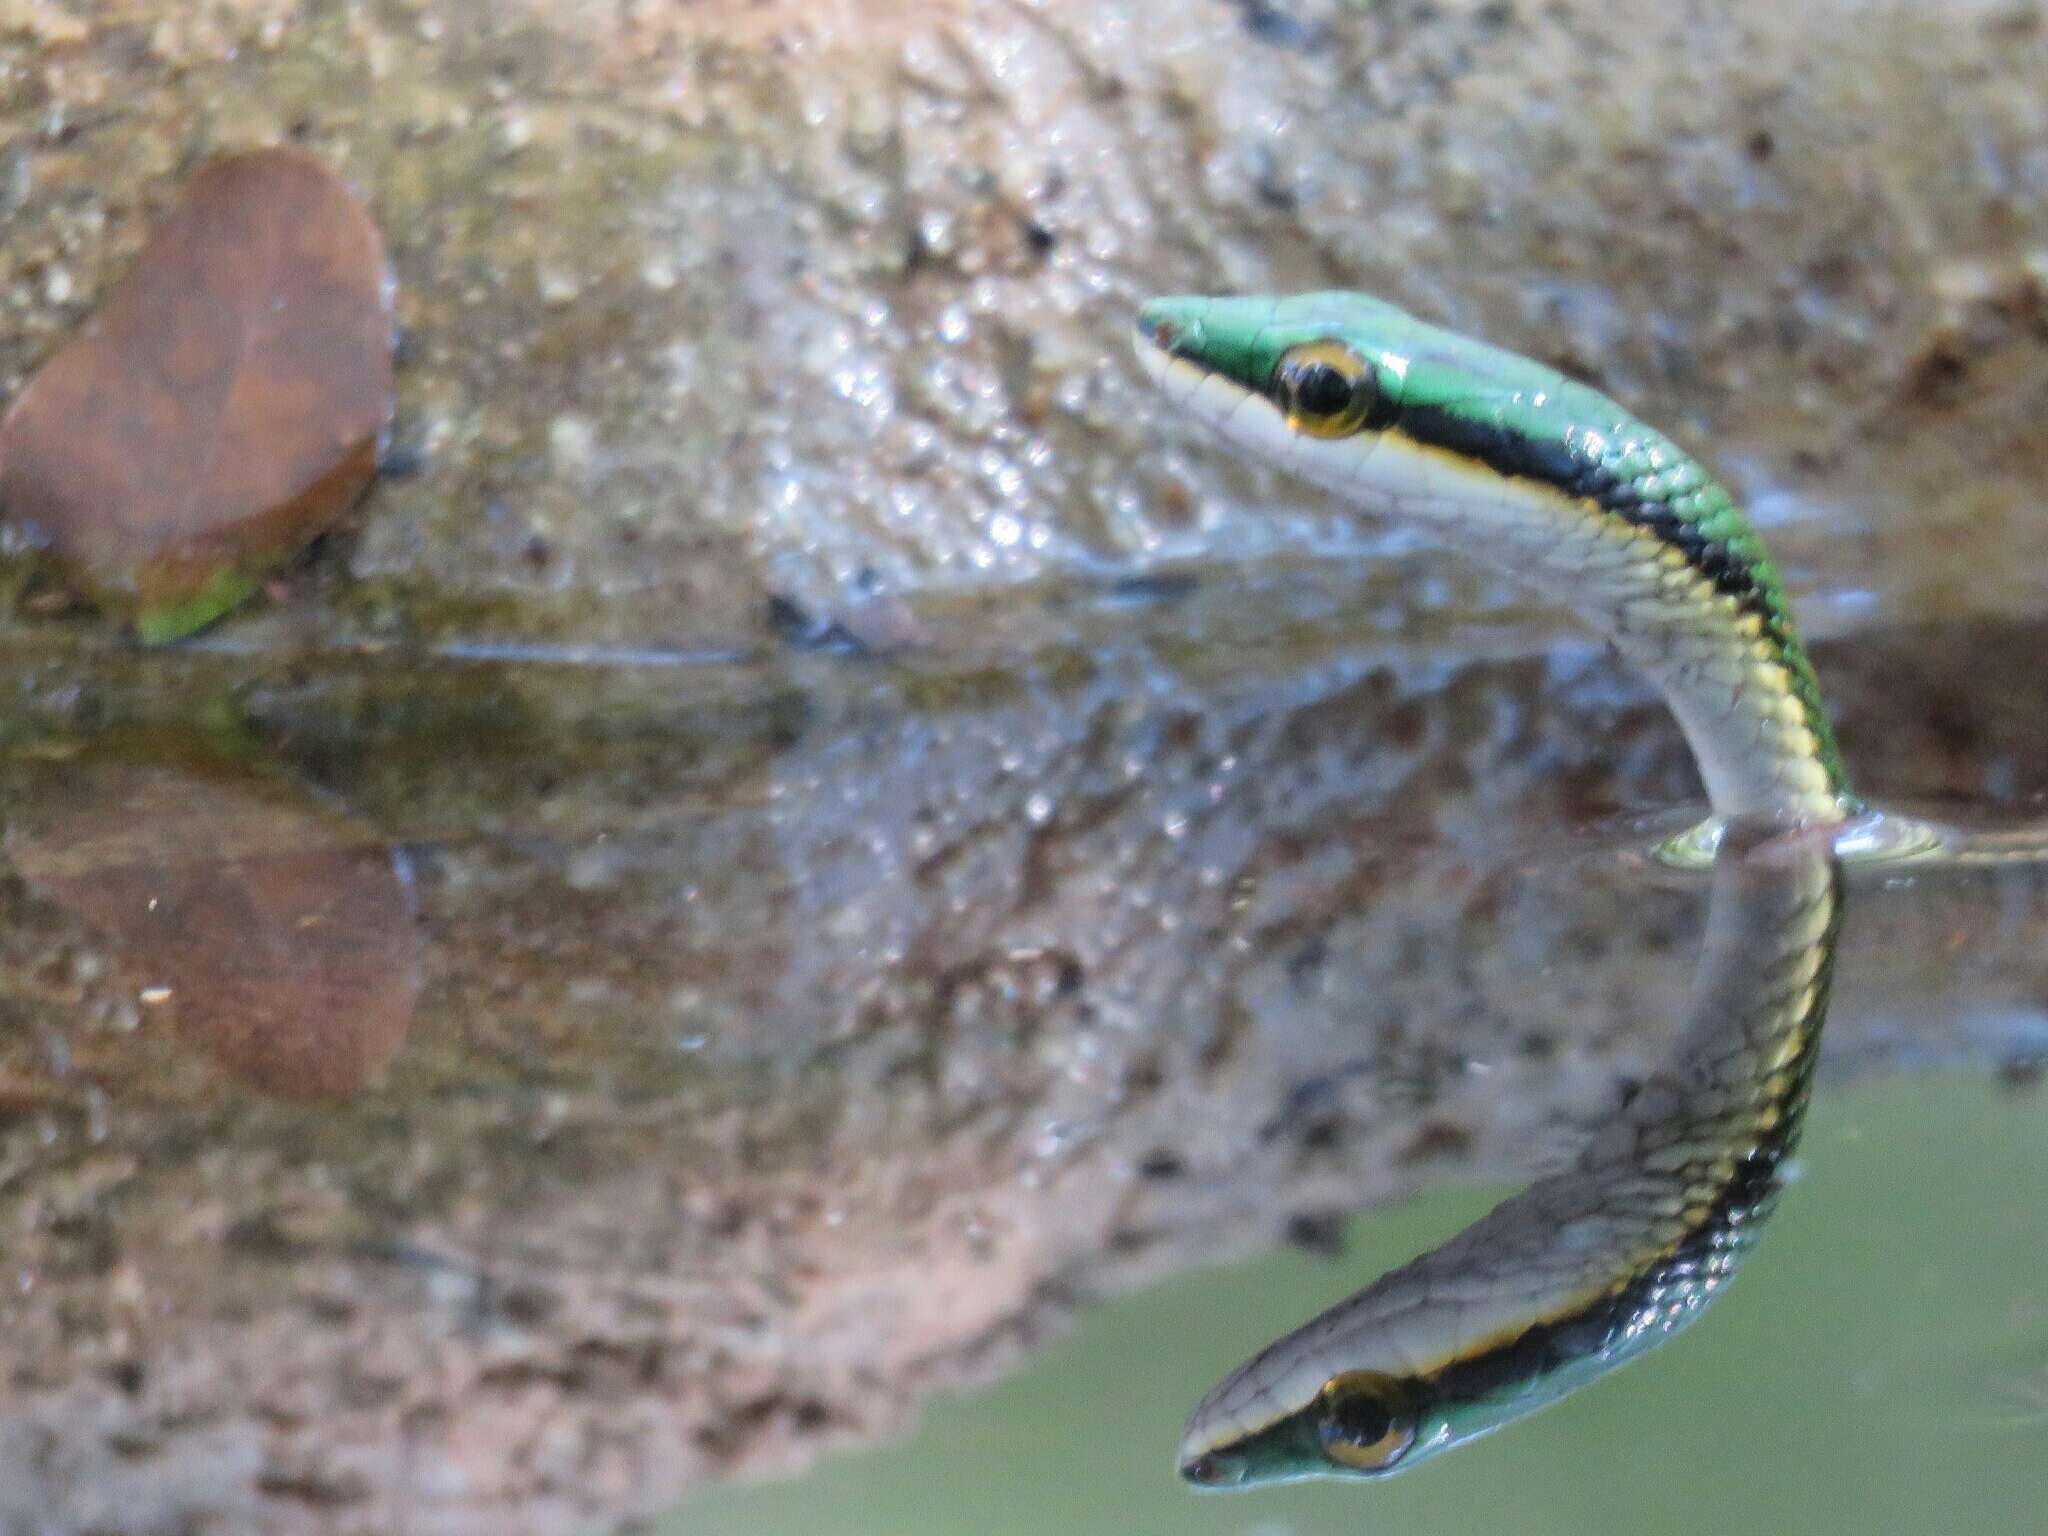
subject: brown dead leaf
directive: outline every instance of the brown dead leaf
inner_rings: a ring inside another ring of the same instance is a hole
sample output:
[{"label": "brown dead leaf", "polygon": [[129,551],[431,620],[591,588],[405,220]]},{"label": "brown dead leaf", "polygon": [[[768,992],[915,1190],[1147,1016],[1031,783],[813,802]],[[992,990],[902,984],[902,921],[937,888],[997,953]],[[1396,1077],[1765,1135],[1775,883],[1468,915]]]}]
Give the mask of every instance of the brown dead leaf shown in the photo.
[{"label": "brown dead leaf", "polygon": [[342,182],[317,159],[299,150],[269,149],[220,159],[198,172],[113,294],[29,384],[0,422],[0,512],[46,543],[69,579],[104,605],[130,612],[145,640],[170,640],[213,622],[349,507],[368,482],[393,407],[391,290],[381,234]]}]

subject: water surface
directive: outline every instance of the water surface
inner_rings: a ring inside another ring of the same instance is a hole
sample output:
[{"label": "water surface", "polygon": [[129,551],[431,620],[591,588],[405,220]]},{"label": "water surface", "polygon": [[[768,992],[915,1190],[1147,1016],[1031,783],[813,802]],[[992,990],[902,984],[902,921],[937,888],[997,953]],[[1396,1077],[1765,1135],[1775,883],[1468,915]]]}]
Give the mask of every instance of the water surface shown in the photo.
[{"label": "water surface", "polygon": [[884,1451],[832,1461],[794,1485],[707,1495],[658,1528],[667,1536],[905,1536],[967,1530],[1002,1535],[1165,1530],[1226,1536],[1335,1536],[1380,1531],[1452,1536],[1629,1531],[1645,1536],[1712,1528],[1729,1536],[1927,1531],[2006,1536],[2033,1529],[2048,1501],[2048,1203],[2033,1197],[2048,1166],[2048,1100],[1973,1076],[1938,1074],[1823,1089],[1808,1123],[1802,1174],[1734,1288],[1687,1334],[1574,1398],[1414,1473],[1368,1487],[1305,1485],[1234,1495],[1193,1496],[1176,1485],[1171,1463],[1182,1414],[1207,1385],[1258,1344],[1474,1218],[1505,1189],[1445,1189],[1351,1222],[1338,1261],[1287,1251],[1191,1275],[1081,1312],[1070,1333],[1027,1373],[986,1393],[936,1402],[913,1439]]},{"label": "water surface", "polygon": [[[1156,1527],[1326,1508],[1353,1519],[1453,1486],[1577,1421],[1570,1406],[1386,1487],[1199,1500],[1171,1472],[1180,1417],[1230,1363],[1459,1223],[1447,1208],[1406,1234],[1166,1325],[1180,1291],[1081,1320],[1128,1342],[1116,1426],[1050,1445],[1025,1421],[970,1449],[889,1450],[927,1416],[947,1434],[1000,1407],[953,1395],[1020,1375],[1091,1297],[1131,1297],[1198,1267],[1332,1231],[1349,1212],[1447,1189],[1494,1192],[1559,1164],[1673,1043],[1699,947],[1706,882],[1644,862],[1649,838],[1699,815],[1685,748],[1658,703],[1597,649],[1343,641],[1225,589],[1101,618],[1130,637],[987,667],[773,655],[745,668],[457,667],[365,654],[344,671],[250,675],[204,724],[149,718],[151,695],[108,693],[99,730],[51,734],[14,720],[0,762],[0,1332],[9,1391],[0,1420],[0,1531],[62,1511],[82,1530],[141,1506],[233,1529],[338,1510],[370,1529],[489,1518],[540,1530],[598,1528],[624,1511],[711,1519],[724,1481],[873,1476],[884,1500],[957,1476],[993,1500],[1003,1475],[1070,1490],[1102,1455],[1120,1499],[1064,1517],[1085,1530],[1156,1499]],[[2048,878],[2017,866],[1854,875],[1823,1062],[1828,1095],[1947,1067],[1983,1084],[2043,1052]],[[2011,676],[2035,629],[1876,632],[1822,660],[1866,791],[2013,824],[2038,817],[2038,722]],[[2025,1342],[1982,1361],[1983,1400],[2026,1411],[2040,1388]],[[1755,1266],[1767,1277],[1826,1203],[1798,1189]],[[1695,1434],[1722,1433],[1755,1398],[1683,1387]],[[1056,1376],[1051,1422],[1074,1436],[1096,1395]],[[1715,1316],[1669,1355],[1720,1370]],[[1666,1441],[1634,1436],[1601,1453],[1656,1462]],[[1832,1288],[1805,1287],[1799,1317],[1838,1305]]]}]

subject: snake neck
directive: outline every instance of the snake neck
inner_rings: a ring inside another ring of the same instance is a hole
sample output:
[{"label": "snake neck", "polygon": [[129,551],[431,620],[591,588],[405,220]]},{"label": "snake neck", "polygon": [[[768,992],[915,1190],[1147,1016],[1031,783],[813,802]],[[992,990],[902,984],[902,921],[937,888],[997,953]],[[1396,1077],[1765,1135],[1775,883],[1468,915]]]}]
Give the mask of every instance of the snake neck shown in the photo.
[{"label": "snake neck", "polygon": [[1572,1165],[1503,1202],[1473,1225],[1267,1347],[1217,1386],[1194,1411],[1183,1447],[1183,1465],[1230,1466],[1245,1446],[1287,1438],[1274,1424],[1273,1405],[1312,1401],[1322,1383],[1346,1369],[1401,1370],[1403,1395],[1421,1429],[1410,1464],[1554,1401],[1657,1344],[1693,1320],[1733,1276],[1775,1203],[1783,1161],[1797,1145],[1828,997],[1841,911],[1840,880],[1827,827],[1784,832],[1736,822],[1716,858],[1707,934],[1680,1039],[1667,1059],[1611,1118]]},{"label": "snake neck", "polygon": [[1734,1276],[1776,1203],[1784,1161],[1797,1146],[1828,1001],[1841,911],[1839,876],[1825,846],[1807,833],[1808,847],[1723,852],[1684,1035],[1675,1050],[1567,1171],[1537,1183],[1416,1265],[1464,1278],[1513,1256],[1497,1277],[1508,1291],[1551,1281],[1550,1307],[1485,1341],[1464,1339],[1421,1390],[1480,1415],[1492,1404],[1554,1398],[1618,1366],[1688,1325]]},{"label": "snake neck", "polygon": [[1603,1194],[1601,1204],[1625,1204],[1628,1195],[1656,1191],[1642,1203],[1633,1252],[1626,1243],[1611,1255],[1616,1275],[1639,1276],[1662,1305],[1706,1300],[1714,1275],[1730,1273],[1776,1196],[1781,1163],[1797,1147],[1828,1004],[1842,909],[1840,874],[1823,829],[1770,839],[1751,823],[1735,823],[1717,856],[1707,929],[1681,1036],[1668,1057],[1581,1155],[1567,1179]]},{"label": "snake neck", "polygon": [[1566,384],[1564,392],[1608,407],[1606,426],[1577,433],[1566,465],[1546,464],[1549,478],[1531,482],[1566,502],[1569,532],[1563,541],[1540,534],[1521,541],[1546,576],[1660,688],[1693,749],[1715,813],[1726,821],[1837,822],[1857,808],[1811,663],[1796,632],[1781,580],[1761,541],[1727,491],[1669,439],[1622,413],[1594,392]]},{"label": "snake neck", "polygon": [[1810,663],[1797,637],[1777,570],[1732,498],[1689,454],[1605,396],[1534,361],[1434,327],[1364,295],[1329,293],[1282,299],[1154,299],[1139,315],[1136,341],[1140,362],[1186,412],[1237,445],[1369,512],[1436,531],[1456,547],[1543,589],[1605,635],[1662,689],[1689,741],[1717,817],[1787,824],[1840,821],[1856,809]]},{"label": "snake neck", "polygon": [[1781,824],[1836,823],[1857,809],[1812,668],[1775,568],[1732,497],[1689,455],[1594,392],[1560,380],[1549,408],[1586,424],[1543,438],[1479,434],[1441,413],[1411,411],[1374,446],[1369,475],[1334,477],[1330,486],[1361,506],[1431,526],[1448,542],[1556,599],[1609,641],[1660,690],[1691,747],[1712,808],[1720,820]]}]

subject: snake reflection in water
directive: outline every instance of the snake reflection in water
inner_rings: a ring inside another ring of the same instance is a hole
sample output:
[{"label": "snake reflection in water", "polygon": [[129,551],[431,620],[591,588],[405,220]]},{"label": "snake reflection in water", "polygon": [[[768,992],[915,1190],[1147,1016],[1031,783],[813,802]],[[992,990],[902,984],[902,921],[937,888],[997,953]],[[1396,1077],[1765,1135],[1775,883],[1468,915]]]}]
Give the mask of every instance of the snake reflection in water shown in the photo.
[{"label": "snake reflection in water", "polygon": [[1713,836],[1695,841],[1714,861],[1707,933],[1680,1039],[1670,1056],[1568,1169],[1534,1184],[1461,1233],[1261,1350],[1208,1394],[1190,1416],[1179,1453],[1183,1476],[1203,1487],[1237,1487],[1315,1476],[1379,1476],[1410,1467],[1579,1388],[1682,1328],[1729,1280],[1775,1200],[1781,1164],[1797,1141],[1824,1014],[1842,902],[1836,840],[1860,813],[1776,571],[1733,499],[1689,454],[1599,393],[1532,361],[1434,327],[1362,294],[1327,293],[1288,298],[1164,298],[1145,305],[1137,320],[1137,355],[1177,409],[1241,448],[1369,510],[1422,526],[1557,595],[1660,687],[1695,754],[1715,817]]}]

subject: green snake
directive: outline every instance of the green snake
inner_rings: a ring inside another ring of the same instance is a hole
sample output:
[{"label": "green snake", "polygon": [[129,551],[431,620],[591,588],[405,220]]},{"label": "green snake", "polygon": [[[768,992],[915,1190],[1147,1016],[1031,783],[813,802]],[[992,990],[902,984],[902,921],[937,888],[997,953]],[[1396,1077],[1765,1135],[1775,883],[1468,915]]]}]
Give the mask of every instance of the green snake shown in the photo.
[{"label": "green snake", "polygon": [[1704,948],[1678,1047],[1569,1168],[1512,1197],[1474,1225],[1268,1346],[1212,1390],[1190,1415],[1179,1453],[1182,1475],[1202,1487],[1242,1486],[1314,1476],[1376,1476],[1402,1470],[1557,1399],[1671,1335],[1725,1285],[1775,1199],[1780,1165],[1797,1140],[1826,1003],[1841,902],[1835,836],[1858,809],[1777,573],[1733,499],[1687,452],[1601,394],[1535,362],[1440,329],[1362,294],[1324,293],[1288,298],[1160,298],[1137,318],[1137,356],[1179,411],[1222,438],[1367,510],[1423,526],[1557,595],[1659,685],[1691,746],[1721,827]]}]

